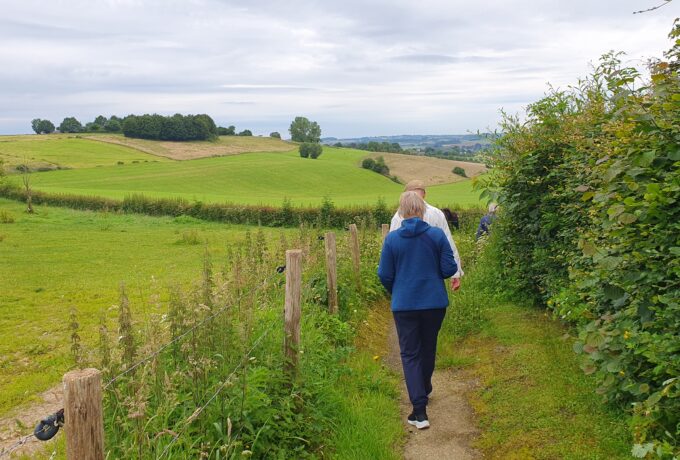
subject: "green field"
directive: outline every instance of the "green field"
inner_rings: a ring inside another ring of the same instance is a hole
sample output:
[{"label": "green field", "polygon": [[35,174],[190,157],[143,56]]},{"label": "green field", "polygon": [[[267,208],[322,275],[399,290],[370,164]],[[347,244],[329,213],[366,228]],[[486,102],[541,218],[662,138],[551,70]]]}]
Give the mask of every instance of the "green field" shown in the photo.
[{"label": "green field", "polygon": [[109,144],[92,140],[74,137],[73,135],[49,135],[39,136],[0,136],[0,159],[4,162],[6,167],[11,168],[21,164],[28,166],[32,169],[45,168],[85,168],[116,165],[120,161],[126,163],[133,162],[169,161],[168,159],[148,154],[132,148],[119,145]]},{"label": "green field", "polygon": [[[0,199],[0,213],[5,212],[16,220],[12,223],[0,223],[0,278],[2,285],[0,302],[0,415],[58,382],[70,363],[67,323],[70,306],[78,308],[84,342],[91,344],[95,341],[97,319],[100,313],[118,302],[118,284],[125,281],[135,314],[150,312],[149,298],[154,292],[166,296],[168,286],[177,283],[184,285],[200,278],[205,242],[211,252],[216,269],[221,269],[228,246],[244,238],[246,227],[196,221],[188,218],[154,218],[137,215],[118,215],[76,211],[38,206],[34,215],[25,214],[20,203]],[[280,230],[264,229],[273,244],[278,242]]]},{"label": "green field", "polygon": [[[359,163],[367,154],[359,150],[326,148],[321,157],[315,160],[300,158],[296,152],[278,153],[257,153],[174,162],[130,164],[99,168],[44,172],[32,175],[32,183],[35,189],[53,193],[64,193],[102,196],[121,199],[134,192],[153,197],[181,196],[191,200],[210,202],[232,202],[236,203],[280,205],[286,197],[297,205],[319,205],[326,195],[338,206],[358,204],[375,204],[381,196],[390,205],[395,206],[403,187],[385,177],[359,167]],[[478,193],[472,191],[470,180],[456,183],[431,187],[428,191],[428,202],[441,205],[458,204],[465,207],[479,205]]]}]

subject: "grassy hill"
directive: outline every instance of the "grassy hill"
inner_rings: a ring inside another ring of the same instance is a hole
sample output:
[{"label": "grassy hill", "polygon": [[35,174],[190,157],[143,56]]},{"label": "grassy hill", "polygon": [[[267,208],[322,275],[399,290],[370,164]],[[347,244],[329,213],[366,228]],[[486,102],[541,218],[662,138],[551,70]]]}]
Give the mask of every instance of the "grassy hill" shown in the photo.
[{"label": "grassy hill", "polygon": [[[32,183],[35,189],[56,193],[67,193],[122,198],[132,193],[140,193],[154,197],[180,196],[206,202],[226,202],[280,205],[286,197],[296,205],[319,205],[327,195],[338,206],[357,204],[375,204],[381,196],[390,205],[396,205],[403,186],[375,173],[359,167],[361,160],[367,156],[367,152],[325,147],[322,156],[315,160],[301,158],[296,151],[256,153],[208,158],[182,162],[166,161],[118,165],[106,167],[46,172],[32,175]],[[428,201],[434,204],[446,205],[455,203],[466,207],[479,205],[478,193],[472,191],[470,181],[435,186],[428,189]]]},{"label": "grassy hill", "polygon": [[56,135],[0,136],[0,159],[5,163],[5,169],[12,173],[18,165],[26,165],[30,170],[84,168],[115,165],[120,161],[127,163],[136,162],[169,161],[165,158],[151,155],[127,146],[107,144],[90,139],[84,139],[73,135],[57,134]]}]

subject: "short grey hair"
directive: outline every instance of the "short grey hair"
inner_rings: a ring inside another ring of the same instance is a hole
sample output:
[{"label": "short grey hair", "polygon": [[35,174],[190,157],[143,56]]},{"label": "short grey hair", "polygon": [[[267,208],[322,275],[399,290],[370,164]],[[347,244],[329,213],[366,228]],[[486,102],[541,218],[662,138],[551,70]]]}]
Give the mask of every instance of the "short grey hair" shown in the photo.
[{"label": "short grey hair", "polygon": [[407,191],[402,193],[400,197],[399,209],[398,211],[400,216],[405,219],[416,217],[423,219],[426,207],[424,200],[416,191]]}]

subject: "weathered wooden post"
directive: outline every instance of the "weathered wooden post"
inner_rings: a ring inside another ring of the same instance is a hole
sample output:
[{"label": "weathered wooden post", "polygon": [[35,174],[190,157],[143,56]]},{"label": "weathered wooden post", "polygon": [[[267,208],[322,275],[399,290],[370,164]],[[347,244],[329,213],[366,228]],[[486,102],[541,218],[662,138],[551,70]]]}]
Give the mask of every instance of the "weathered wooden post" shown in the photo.
[{"label": "weathered wooden post", "polygon": [[285,364],[284,366],[292,381],[295,377],[297,373],[298,361],[298,354],[300,339],[301,299],[301,267],[302,251],[298,249],[286,250],[286,280],[285,297],[284,320],[284,352]]},{"label": "weathered wooden post", "polygon": [[325,245],[326,265],[327,279],[328,301],[329,310],[331,314],[336,314],[338,311],[337,277],[336,254],[336,238],[334,232],[327,232],[325,235]]},{"label": "weathered wooden post", "polygon": [[383,242],[389,232],[390,226],[389,224],[382,224],[382,236]]},{"label": "weathered wooden post", "polygon": [[356,224],[349,224],[350,245],[350,249],[352,252],[352,261],[354,264],[354,272],[357,276],[357,284],[361,285],[361,274],[359,262],[361,260],[361,256],[359,253],[359,236]]},{"label": "weathered wooden post", "polygon": [[64,412],[66,440],[66,451],[68,460],[99,460],[104,459],[104,440],[102,394],[102,379],[100,370],[91,368],[69,372],[63,376],[64,394]]}]

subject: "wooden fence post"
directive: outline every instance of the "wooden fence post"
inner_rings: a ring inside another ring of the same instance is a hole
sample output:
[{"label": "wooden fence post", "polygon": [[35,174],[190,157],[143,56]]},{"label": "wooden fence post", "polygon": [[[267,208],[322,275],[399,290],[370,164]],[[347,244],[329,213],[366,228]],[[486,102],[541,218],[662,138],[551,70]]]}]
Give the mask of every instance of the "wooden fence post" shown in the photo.
[{"label": "wooden fence post", "polygon": [[96,369],[91,368],[69,372],[63,376],[64,393],[64,412],[66,440],[66,451],[68,460],[99,460],[104,459],[104,440],[102,394],[102,381],[101,372]]},{"label": "wooden fence post", "polygon": [[383,242],[389,232],[390,226],[389,224],[382,224],[382,236]]},{"label": "wooden fence post", "polygon": [[360,253],[359,246],[358,233],[356,224],[349,224],[350,238],[351,241],[350,246],[352,257],[354,270],[357,282],[358,287],[362,286],[361,285],[360,278]]},{"label": "wooden fence post", "polygon": [[325,245],[326,265],[327,279],[328,301],[329,310],[331,314],[336,314],[338,311],[337,275],[336,256],[336,238],[334,232],[327,232],[325,236]]},{"label": "wooden fence post", "polygon": [[284,320],[284,352],[285,364],[284,366],[292,381],[295,377],[297,373],[298,361],[298,354],[300,339],[301,299],[301,265],[302,251],[298,249],[286,250],[286,278],[285,297]]}]

